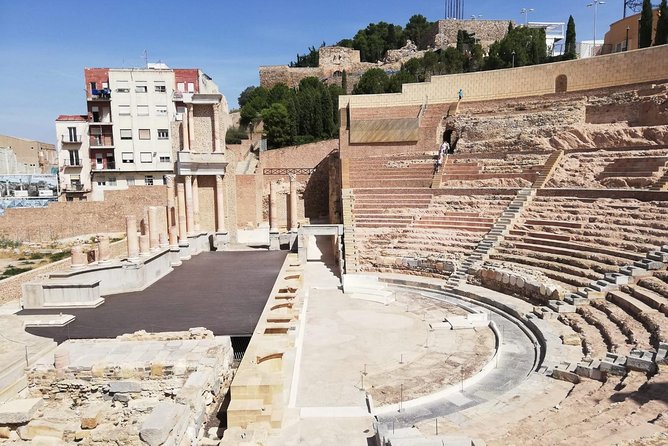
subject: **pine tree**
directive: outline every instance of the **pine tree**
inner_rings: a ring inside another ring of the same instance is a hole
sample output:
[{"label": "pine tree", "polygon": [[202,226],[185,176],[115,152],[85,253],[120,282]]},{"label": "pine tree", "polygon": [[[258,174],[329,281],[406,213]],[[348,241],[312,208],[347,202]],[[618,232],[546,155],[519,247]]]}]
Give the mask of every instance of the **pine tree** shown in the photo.
[{"label": "pine tree", "polygon": [[666,0],[662,0],[660,4],[658,13],[659,15],[658,19],[656,32],[655,36],[654,45],[662,45],[668,43],[668,8]]},{"label": "pine tree", "polygon": [[344,92],[343,94],[348,94],[347,74],[346,70],[343,70],[342,75],[342,88]]},{"label": "pine tree", "polygon": [[576,38],[575,23],[572,14],[569,18],[567,26],[564,53],[565,59],[575,59],[576,55]]},{"label": "pine tree", "polygon": [[644,0],[643,3],[639,27],[639,48],[645,48],[651,46],[652,40],[652,23],[653,19],[652,8],[650,0]]}]

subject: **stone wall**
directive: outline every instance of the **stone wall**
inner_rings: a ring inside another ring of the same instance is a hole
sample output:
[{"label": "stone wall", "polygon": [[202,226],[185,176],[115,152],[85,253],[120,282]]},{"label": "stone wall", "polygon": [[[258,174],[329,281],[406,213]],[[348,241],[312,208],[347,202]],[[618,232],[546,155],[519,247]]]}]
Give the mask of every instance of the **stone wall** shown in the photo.
[{"label": "stone wall", "polygon": [[[460,87],[464,94],[464,102],[535,96],[555,93],[557,76],[566,76],[567,91],[580,91],[647,82],[660,81],[668,79],[668,46],[664,45],[644,49],[578,60],[553,63],[518,68],[432,77],[430,82],[403,85],[401,93],[371,95],[343,96],[339,97],[339,107],[344,108],[349,106],[355,108],[396,106],[403,105],[422,105],[427,97],[429,104],[456,102]],[[637,67],[644,67],[640,71]]]},{"label": "stone wall", "polygon": [[240,229],[256,229],[260,222],[267,221],[262,215],[262,209],[258,204],[262,199],[262,179],[257,175],[236,175],[236,227]]},{"label": "stone wall", "polygon": [[[19,300],[22,296],[22,284],[27,283],[36,282],[48,278],[50,274],[68,270],[71,264],[71,258],[65,259],[51,263],[0,281],[0,305],[4,304],[13,300]],[[127,243],[125,239],[110,244],[112,258],[120,258],[127,256]]]},{"label": "stone wall", "polygon": [[9,427],[9,437],[29,441],[45,432],[56,443],[106,446],[112,444],[136,445],[155,444],[199,444],[206,435],[205,424],[228,389],[233,373],[232,367],[233,355],[230,337],[214,337],[210,331],[203,329],[192,329],[187,332],[150,334],[143,332],[123,336],[113,340],[90,340],[68,341],[60,345],[55,353],[55,361],[49,364],[43,362],[28,371],[29,393],[32,398],[41,399],[40,410],[34,413],[29,421]]},{"label": "stone wall", "polygon": [[[140,220],[146,206],[166,206],[166,188],[162,186],[145,187],[141,186],[133,186],[126,190],[110,191],[105,192],[105,201],[97,202],[80,201],[70,202],[51,202],[47,208],[19,208],[7,209],[4,215],[0,217],[0,234],[8,239],[32,242],[47,242],[58,239],[85,236],[101,233],[125,232],[125,215],[133,214]],[[164,220],[163,212],[158,214]],[[160,220],[161,227],[166,223]]]},{"label": "stone wall", "polygon": [[327,216],[329,212],[329,155],[338,149],[338,140],[328,140],[315,143],[272,150],[261,153],[259,168],[264,178],[263,196],[268,198],[270,181],[280,182],[278,206],[278,211],[280,226],[288,226],[289,180],[288,172],[274,171],[271,175],[263,169],[316,169],[312,174],[297,174],[298,190],[298,218],[301,222],[306,219],[314,219]]},{"label": "stone wall", "polygon": [[503,39],[507,33],[509,25],[513,22],[506,20],[468,20],[446,19],[438,21],[438,32],[435,38],[435,47],[440,48],[455,47],[457,43],[457,35],[459,30],[467,31],[470,34],[475,34],[475,37],[484,49],[488,49],[490,45],[496,41]]}]

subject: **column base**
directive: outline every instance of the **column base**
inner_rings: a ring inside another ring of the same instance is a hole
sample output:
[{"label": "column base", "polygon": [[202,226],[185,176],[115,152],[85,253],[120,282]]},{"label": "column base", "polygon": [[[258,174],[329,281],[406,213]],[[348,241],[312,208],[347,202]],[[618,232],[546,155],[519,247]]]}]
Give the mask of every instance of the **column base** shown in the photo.
[{"label": "column base", "polygon": [[170,264],[173,267],[182,265],[182,262],[180,254],[181,251],[178,246],[174,247],[172,246],[169,248]]},{"label": "column base", "polygon": [[221,250],[225,248],[229,243],[229,235],[227,231],[223,231],[225,232],[215,232],[214,235],[214,245],[216,249],[217,250]]},{"label": "column base", "polygon": [[270,244],[269,245],[269,250],[271,251],[280,250],[280,234],[277,232],[270,232],[269,237]]}]

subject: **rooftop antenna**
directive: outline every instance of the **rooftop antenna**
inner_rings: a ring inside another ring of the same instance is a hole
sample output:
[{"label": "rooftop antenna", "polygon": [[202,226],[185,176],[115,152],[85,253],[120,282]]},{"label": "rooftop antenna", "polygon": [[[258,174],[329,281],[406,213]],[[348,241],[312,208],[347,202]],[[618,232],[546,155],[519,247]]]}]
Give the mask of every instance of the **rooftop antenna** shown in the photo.
[{"label": "rooftop antenna", "polygon": [[148,68],[148,51],[149,50],[145,49],[143,54],[144,54],[145,67]]}]

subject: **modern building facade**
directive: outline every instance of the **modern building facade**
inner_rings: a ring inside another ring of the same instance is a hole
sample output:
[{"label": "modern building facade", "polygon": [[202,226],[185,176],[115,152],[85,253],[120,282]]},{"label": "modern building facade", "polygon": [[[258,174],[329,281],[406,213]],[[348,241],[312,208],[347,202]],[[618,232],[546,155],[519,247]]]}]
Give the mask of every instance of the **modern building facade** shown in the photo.
[{"label": "modern building facade", "polygon": [[87,106],[86,115],[60,115],[56,121],[61,188],[67,200],[94,198],[99,199],[105,189],[124,189],[130,186],[164,185],[164,175],[175,172],[178,151],[191,146],[191,138],[193,148],[211,151],[216,146],[222,153],[228,118],[228,107],[225,99],[212,79],[198,69],[172,69],[163,64],[148,64],[146,68],[119,69],[109,68],[86,68],[84,72]]},{"label": "modern building facade", "polygon": [[34,140],[4,135],[0,135],[0,174],[55,174],[55,170],[58,165],[56,147],[52,144],[47,143]]},{"label": "modern building facade", "polygon": [[[607,54],[624,51],[638,49],[640,26],[639,27],[641,13],[626,17],[611,24],[609,31],[605,34],[603,46],[600,51],[600,54]],[[653,43],[658,20],[658,7],[653,10],[652,41]]]}]

